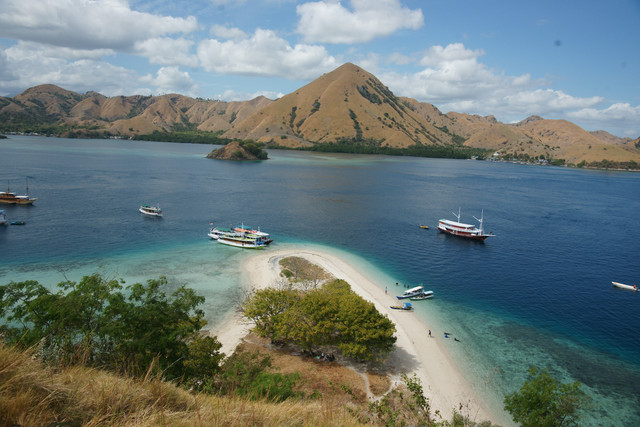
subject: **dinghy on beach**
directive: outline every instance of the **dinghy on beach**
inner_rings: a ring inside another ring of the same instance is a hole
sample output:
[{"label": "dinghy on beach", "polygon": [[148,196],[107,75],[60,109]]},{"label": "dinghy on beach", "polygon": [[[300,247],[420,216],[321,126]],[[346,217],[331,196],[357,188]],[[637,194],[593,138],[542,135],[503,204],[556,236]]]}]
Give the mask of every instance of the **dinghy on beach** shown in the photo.
[{"label": "dinghy on beach", "polygon": [[638,289],[636,285],[628,285],[613,281],[612,284],[616,287],[633,291],[638,291]]}]

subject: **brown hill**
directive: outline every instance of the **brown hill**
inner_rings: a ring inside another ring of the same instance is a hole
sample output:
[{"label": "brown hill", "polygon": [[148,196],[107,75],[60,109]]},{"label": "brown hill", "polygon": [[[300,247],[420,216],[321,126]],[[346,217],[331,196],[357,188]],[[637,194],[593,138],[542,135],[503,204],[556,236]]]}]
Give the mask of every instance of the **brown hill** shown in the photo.
[{"label": "brown hill", "polygon": [[[468,124],[467,128],[471,134],[464,145],[479,148],[494,149],[502,158],[516,158],[528,160],[537,158],[550,159],[563,159],[569,164],[577,164],[581,162],[588,164],[606,161],[619,163],[632,162],[640,163],[640,149],[629,139],[618,138],[605,132],[591,133],[566,120],[549,120],[536,116],[532,116],[516,124],[505,124],[498,122],[489,123],[480,119]],[[459,121],[465,116],[454,113],[447,113]],[[466,116],[465,121],[471,116]]]},{"label": "brown hill", "polygon": [[415,109],[416,101],[411,102],[397,97],[373,75],[355,65],[348,63],[324,75],[296,91],[281,98],[233,126],[225,133],[225,137],[249,139],[289,146],[304,146],[313,143],[323,143],[344,140],[359,141],[370,140],[379,142],[382,146],[407,147],[414,145],[452,144],[452,136],[438,129]]},{"label": "brown hill", "polygon": [[374,76],[356,65],[348,63],[275,101],[260,97],[248,101],[236,102],[196,99],[176,94],[157,96],[127,96],[107,97],[91,91],[83,95],[52,85],[42,85],[31,88],[12,98],[0,97],[0,130],[28,130],[36,123],[70,126],[74,129],[96,129],[96,136],[112,135],[127,136],[187,128],[213,132],[224,132],[223,136],[232,139],[253,140],[291,147],[302,147],[341,141],[402,148],[421,146],[468,147],[488,149],[498,153],[502,158],[533,159],[562,159],[571,164],[606,164],[611,161],[631,168],[640,162],[640,139],[620,138],[603,131],[589,132],[566,120],[548,120],[534,116],[515,124],[503,124],[490,115],[485,117],[454,112],[444,114],[431,104],[396,96]]}]

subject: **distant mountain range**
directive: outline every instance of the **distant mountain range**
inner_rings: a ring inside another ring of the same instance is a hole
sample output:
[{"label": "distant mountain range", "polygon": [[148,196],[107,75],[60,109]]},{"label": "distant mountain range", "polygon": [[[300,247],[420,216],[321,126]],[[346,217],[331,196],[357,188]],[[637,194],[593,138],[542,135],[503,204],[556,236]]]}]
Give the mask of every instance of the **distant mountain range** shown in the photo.
[{"label": "distant mountain range", "polygon": [[453,148],[467,147],[487,149],[503,158],[530,161],[544,160],[578,166],[640,168],[640,139],[620,138],[603,131],[589,132],[566,120],[546,120],[535,115],[515,124],[504,124],[494,118],[453,112],[444,114],[431,104],[396,96],[373,75],[353,64],[348,63],[275,101],[262,97],[240,102],[227,102],[192,98],[176,94],[157,96],[127,96],[107,97],[95,92],[80,94],[52,85],[42,85],[31,88],[12,98],[0,97],[0,131],[35,131],[55,134],[59,136],[102,137],[114,136],[125,137],[182,130],[216,132],[221,138],[245,140],[249,139],[267,144],[292,148],[309,147],[338,142],[407,149],[418,147],[434,147]]}]

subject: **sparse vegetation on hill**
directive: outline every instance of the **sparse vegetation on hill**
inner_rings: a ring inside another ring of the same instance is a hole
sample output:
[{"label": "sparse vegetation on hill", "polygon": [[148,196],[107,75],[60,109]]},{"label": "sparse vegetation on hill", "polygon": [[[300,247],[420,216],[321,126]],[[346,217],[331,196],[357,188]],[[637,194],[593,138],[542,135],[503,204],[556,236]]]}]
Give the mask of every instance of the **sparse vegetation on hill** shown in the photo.
[{"label": "sparse vegetation on hill", "polygon": [[88,138],[134,138],[166,141],[222,144],[231,141],[251,140],[274,147],[374,154],[409,155],[432,157],[467,157],[464,150],[484,150],[495,154],[496,159],[526,162],[552,162],[557,165],[621,169],[636,169],[640,161],[640,139],[619,138],[602,131],[588,132],[565,120],[546,120],[535,115],[515,124],[502,124],[492,116],[483,117],[453,112],[443,114],[433,105],[395,95],[374,76],[356,65],[347,63],[274,102],[261,96],[250,101],[236,102],[196,99],[174,94],[159,96],[124,96],[109,98],[94,92],[79,94],[51,85],[44,85],[31,88],[12,98],[0,97],[0,132],[26,132],[67,137]]}]

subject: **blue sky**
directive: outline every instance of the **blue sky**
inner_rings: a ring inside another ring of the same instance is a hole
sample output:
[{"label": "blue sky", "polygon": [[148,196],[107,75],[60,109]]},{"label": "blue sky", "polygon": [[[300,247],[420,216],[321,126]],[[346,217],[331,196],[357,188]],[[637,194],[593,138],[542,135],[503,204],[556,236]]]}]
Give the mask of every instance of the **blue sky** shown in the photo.
[{"label": "blue sky", "polygon": [[49,82],[80,93],[93,90],[108,96],[175,93],[210,99],[247,100],[261,94],[275,100],[349,61],[374,74],[397,95],[432,103],[441,110],[493,116],[504,123],[517,122],[531,115],[571,121],[590,131],[602,129],[619,136],[640,137],[640,0],[582,0],[519,2],[499,0],[321,0],[317,1],[271,0],[1,0],[0,5],[0,95],[13,96],[30,87]]}]

